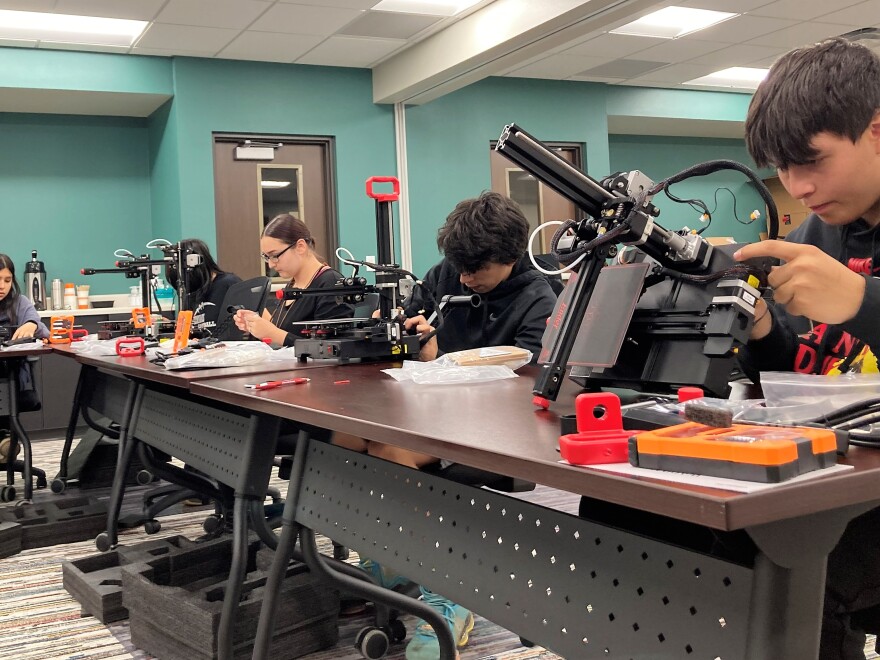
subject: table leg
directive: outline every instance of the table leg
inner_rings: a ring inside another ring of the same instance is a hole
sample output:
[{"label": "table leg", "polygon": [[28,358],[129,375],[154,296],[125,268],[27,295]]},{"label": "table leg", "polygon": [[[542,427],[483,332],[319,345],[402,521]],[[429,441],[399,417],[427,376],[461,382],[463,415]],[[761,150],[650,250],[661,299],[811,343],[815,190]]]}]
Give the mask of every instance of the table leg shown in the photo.
[{"label": "table leg", "polygon": [[755,526],[746,530],[758,547],[759,552],[755,560],[755,577],[752,595],[746,658],[753,660],[769,660],[785,657],[804,659],[818,658],[828,555],[840,539],[849,521],[878,504],[869,503],[809,515],[765,525]]}]

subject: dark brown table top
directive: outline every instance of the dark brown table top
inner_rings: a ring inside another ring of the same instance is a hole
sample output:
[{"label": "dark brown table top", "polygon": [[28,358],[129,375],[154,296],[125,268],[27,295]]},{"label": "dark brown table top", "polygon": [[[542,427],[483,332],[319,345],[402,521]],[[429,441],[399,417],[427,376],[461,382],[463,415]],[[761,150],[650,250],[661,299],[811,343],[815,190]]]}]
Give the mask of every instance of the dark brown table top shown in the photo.
[{"label": "dark brown table top", "polygon": [[[379,371],[389,364],[332,366],[306,374],[312,382],[257,392],[245,388],[251,377],[215,378],[193,382],[192,393],[269,414],[415,450],[498,473],[720,529],[732,530],[864,502],[880,500],[880,451],[853,447],[843,462],[853,464],[856,470],[749,494],[614,474],[558,463],[559,415],[573,412],[574,397],[581,391],[568,380],[550,411],[536,409],[531,402],[535,368],[521,369],[521,378],[474,385],[419,386],[409,382],[400,383]],[[285,374],[265,373],[264,379],[282,378]]]},{"label": "dark brown table top", "polygon": [[128,357],[81,355],[67,349],[64,353],[68,355],[73,354],[80,363],[114,371],[130,377],[176,387],[190,388],[192,382],[238,376],[246,377],[249,383],[268,380],[261,375],[269,372],[289,373],[293,370],[308,370],[323,366],[322,363],[301,363],[295,360],[234,367],[169,370],[160,365],[151,363],[145,356]]},{"label": "dark brown table top", "polygon": [[37,346],[33,344],[25,344],[27,345],[16,346],[5,348],[0,351],[0,359],[7,359],[43,355],[47,354],[52,352],[52,348],[47,345],[41,346]]}]

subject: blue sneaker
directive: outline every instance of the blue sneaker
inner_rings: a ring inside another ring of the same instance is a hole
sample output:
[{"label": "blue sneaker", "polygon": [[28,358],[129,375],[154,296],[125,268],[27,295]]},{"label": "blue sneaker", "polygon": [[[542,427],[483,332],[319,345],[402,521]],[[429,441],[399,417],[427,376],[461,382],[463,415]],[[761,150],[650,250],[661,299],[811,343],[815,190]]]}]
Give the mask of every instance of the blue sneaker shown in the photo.
[{"label": "blue sneaker", "polygon": [[[462,606],[456,604],[445,598],[422,587],[422,593],[421,600],[440,612],[452,631],[456,646],[460,648],[467,644],[470,633],[474,626],[474,619],[473,614]],[[418,624],[406,649],[406,660],[440,660],[440,648],[438,638],[431,626],[425,620],[419,620]]]},{"label": "blue sneaker", "polygon": [[401,575],[396,574],[387,568],[370,559],[361,558],[358,563],[358,567],[374,577],[383,588],[390,589],[400,592],[404,592],[414,586],[411,580]]}]

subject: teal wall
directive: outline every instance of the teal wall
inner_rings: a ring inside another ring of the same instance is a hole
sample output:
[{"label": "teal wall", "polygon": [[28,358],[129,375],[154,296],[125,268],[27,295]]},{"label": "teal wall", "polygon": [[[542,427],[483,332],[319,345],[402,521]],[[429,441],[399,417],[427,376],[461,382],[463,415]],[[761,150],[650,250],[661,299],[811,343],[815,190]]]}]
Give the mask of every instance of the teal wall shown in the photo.
[{"label": "teal wall", "polygon": [[0,250],[13,258],[21,284],[24,265],[34,248],[45,263],[49,280],[58,277],[65,281],[91,285],[93,294],[122,292],[129,282],[122,276],[108,275],[81,276],[78,271],[84,267],[108,268],[113,266],[115,249],[124,247],[139,253],[151,236],[151,214],[147,125],[143,119],[0,113],[0,222],[3,229]]},{"label": "teal wall", "polygon": [[[46,216],[22,232],[8,233],[5,243],[18,263],[36,246],[54,275],[70,280],[81,265],[101,266],[118,246],[140,251],[148,239],[200,236],[215,248],[212,136],[213,132],[334,136],[340,243],[357,255],[375,254],[375,205],[363,192],[367,177],[396,173],[393,108],[373,104],[369,70],[186,58],[161,58],[0,48],[0,88],[15,90],[70,90],[96,94],[173,97],[146,119],[0,114],[4,148],[0,153],[0,209],[8,220]],[[421,274],[437,260],[436,231],[456,202],[490,187],[489,146],[506,124],[514,121],[541,140],[583,143],[588,172],[597,179],[614,170],[637,168],[658,179],[699,161],[722,157],[748,162],[741,140],[607,136],[608,115],[679,117],[708,120],[742,120],[750,97],[745,95],[678,90],[611,87],[591,83],[491,77],[426,105],[407,108],[408,167],[414,269]],[[711,204],[715,188],[726,184],[736,192],[742,217],[761,204],[738,175],[717,175],[698,184],[680,185],[681,194],[699,194]],[[759,229],[731,224],[729,196],[722,196],[712,232],[752,240]],[[668,225],[694,224],[696,214],[660,201]],[[124,291],[124,283],[98,276],[91,279],[96,291]],[[33,246],[31,236],[46,236]]]},{"label": "teal wall", "polygon": [[[695,138],[613,135],[609,139],[611,171],[627,171],[638,169],[657,182],[701,162],[718,159],[734,160],[754,169],[754,164],[748,154],[743,140],[708,138]],[[704,231],[704,236],[731,236],[739,242],[750,242],[758,240],[758,231],[766,231],[765,205],[751,182],[740,172],[725,170],[706,176],[693,178],[671,186],[670,192],[683,199],[702,199],[711,210],[715,209],[711,225]],[[654,198],[654,203],[662,210],[658,220],[661,225],[669,229],[678,229],[684,226],[697,230],[705,226],[699,220],[700,213],[686,205],[673,202],[661,193]],[[736,199],[736,215],[741,221],[748,222],[750,213],[757,208],[762,216],[753,223],[746,225],[734,220],[734,195]],[[719,188],[728,188],[732,194]]]},{"label": "teal wall", "polygon": [[179,195],[179,235],[167,235],[171,241],[183,236],[199,236],[215,246],[212,132],[324,135],[335,135],[339,243],[357,255],[376,254],[375,205],[364,193],[364,183],[369,176],[396,174],[392,107],[372,104],[371,74],[368,70],[184,58],[175,58],[175,98],[164,119],[157,119],[151,126],[157,163],[162,161],[162,151],[177,152],[177,163],[162,163],[162,181],[155,176],[162,213],[153,220],[157,227],[174,222],[174,198]]},{"label": "teal wall", "polygon": [[596,176],[605,176],[609,168],[604,86],[595,84],[507,78],[498,77],[484,80],[425,105],[407,108],[406,119],[411,223],[412,227],[413,265],[417,273],[422,274],[440,257],[436,246],[436,231],[457,202],[490,188],[490,141],[497,140],[506,124],[515,123],[540,140],[584,143],[587,171]]},{"label": "teal wall", "polygon": [[172,93],[172,59],[157,57],[133,57],[122,55],[54,50],[41,50],[26,48],[0,48],[0,88],[14,88],[168,95]]}]

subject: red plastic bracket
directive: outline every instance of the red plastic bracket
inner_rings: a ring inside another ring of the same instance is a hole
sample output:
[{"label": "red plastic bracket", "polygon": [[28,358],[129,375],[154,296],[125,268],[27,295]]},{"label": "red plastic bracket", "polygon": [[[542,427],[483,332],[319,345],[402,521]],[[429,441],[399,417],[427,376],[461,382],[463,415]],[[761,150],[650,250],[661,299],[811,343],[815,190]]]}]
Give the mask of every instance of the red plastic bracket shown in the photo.
[{"label": "red plastic bracket", "polygon": [[116,354],[121,357],[133,357],[143,355],[145,351],[145,340],[141,337],[121,337],[116,340],[115,346]]},{"label": "red plastic bracket", "polygon": [[[366,180],[366,192],[367,196],[381,202],[393,202],[399,200],[400,188],[400,184],[398,178],[391,176],[373,176]],[[393,193],[382,193],[374,192],[373,187],[374,183],[393,183]]]},{"label": "red plastic bracket", "polygon": [[583,393],[577,397],[575,402],[577,433],[560,436],[559,442],[561,457],[572,464],[580,465],[628,462],[628,439],[632,434],[622,428],[622,415],[619,397],[611,393]]}]

